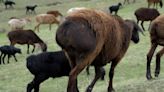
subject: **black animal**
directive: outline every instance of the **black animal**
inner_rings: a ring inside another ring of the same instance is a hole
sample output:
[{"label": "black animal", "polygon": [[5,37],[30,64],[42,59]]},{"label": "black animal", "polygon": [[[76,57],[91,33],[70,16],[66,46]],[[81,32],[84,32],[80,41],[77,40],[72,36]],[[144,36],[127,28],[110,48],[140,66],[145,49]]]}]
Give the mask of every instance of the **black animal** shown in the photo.
[{"label": "black animal", "polygon": [[[27,59],[27,63],[26,65],[29,71],[35,76],[32,82],[30,82],[27,86],[27,92],[31,92],[34,88],[34,92],[39,92],[39,85],[44,81],[51,77],[53,78],[65,76],[69,76],[69,72],[71,71],[71,68],[69,64],[68,60],[65,55],[63,51],[59,51],[57,52],[46,52],[36,55],[32,55],[28,57],[27,57],[26,61]],[[102,75],[104,78],[104,75],[105,71],[102,71]],[[103,68],[100,70],[104,70]]]},{"label": "black animal", "polygon": [[[13,5],[17,4],[15,2],[6,0],[4,3],[5,7],[5,9],[12,8],[13,8],[12,4]],[[9,6],[9,7],[8,8],[8,6]]]},{"label": "black animal", "polygon": [[0,57],[0,65],[1,63],[1,58],[4,65],[5,64],[4,60],[6,56],[7,54],[8,56],[8,62],[9,64],[9,60],[12,55],[17,63],[17,60],[15,54],[18,53],[22,54],[21,53],[21,49],[14,47],[15,46],[3,45],[5,46],[1,46],[0,49],[1,54]]},{"label": "black animal", "polygon": [[109,7],[110,12],[112,15],[112,12],[115,12],[115,15],[117,15],[117,13],[120,8],[121,5],[122,7],[122,4],[120,3],[116,4],[118,5],[113,5]]},{"label": "black animal", "polygon": [[37,6],[38,5],[33,5],[35,6],[26,6],[26,14],[29,14],[27,13],[32,14],[32,13],[36,14],[35,9]]}]

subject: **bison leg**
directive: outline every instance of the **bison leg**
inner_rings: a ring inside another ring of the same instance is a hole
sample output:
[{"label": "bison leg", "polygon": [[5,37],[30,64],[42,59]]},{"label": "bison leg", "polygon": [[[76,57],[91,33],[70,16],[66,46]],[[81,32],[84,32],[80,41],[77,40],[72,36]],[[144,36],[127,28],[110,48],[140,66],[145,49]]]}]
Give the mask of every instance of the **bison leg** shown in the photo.
[{"label": "bison leg", "polygon": [[77,87],[77,75],[84,69],[86,65],[84,64],[79,64],[75,66],[71,71],[69,77],[68,85],[67,90],[67,92],[79,92],[79,91]]},{"label": "bison leg", "polygon": [[91,92],[93,88],[93,87],[97,81],[101,76],[101,67],[99,67],[95,66],[95,77],[91,83],[87,88],[86,92]]},{"label": "bison leg", "polygon": [[27,86],[27,92],[32,92],[33,88],[34,90],[34,92],[39,92],[39,87],[40,83],[41,83],[47,79],[49,78],[45,75],[38,75],[36,76],[35,77],[32,82],[30,82]]},{"label": "bison leg", "polygon": [[101,80],[104,80],[105,74],[105,69],[102,67],[100,68],[101,72]]},{"label": "bison leg", "polygon": [[87,75],[90,75],[89,68],[90,67],[89,65],[86,69]]},{"label": "bison leg", "polygon": [[161,57],[164,53],[164,48],[161,48],[163,49],[159,51],[156,55],[156,64],[155,77],[159,77],[158,76],[160,72],[160,59]]},{"label": "bison leg", "polygon": [[117,58],[113,60],[112,61],[111,67],[109,73],[109,77],[110,79],[108,88],[108,92],[114,92],[115,91],[113,87],[113,82],[114,70],[119,61],[120,61],[121,57]]},{"label": "bison leg", "polygon": [[152,44],[151,48],[148,53],[147,56],[147,66],[146,77],[148,80],[152,79],[151,72],[150,67],[151,69],[150,65],[152,58],[152,57],[157,46],[156,44]]}]

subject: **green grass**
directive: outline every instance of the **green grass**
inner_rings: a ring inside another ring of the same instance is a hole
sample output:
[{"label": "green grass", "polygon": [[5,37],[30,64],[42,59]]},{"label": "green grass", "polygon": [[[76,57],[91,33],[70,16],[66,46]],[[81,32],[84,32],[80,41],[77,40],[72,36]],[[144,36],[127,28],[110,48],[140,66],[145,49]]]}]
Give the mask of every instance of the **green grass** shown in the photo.
[{"label": "green grass", "polygon": [[[116,68],[115,72],[114,81],[114,87],[117,92],[164,92],[164,63],[163,65],[164,57],[161,58],[161,72],[159,78],[155,78],[155,79],[151,81],[147,81],[145,76],[146,68],[146,55],[150,47],[150,42],[149,35],[148,31],[145,31],[145,36],[140,35],[140,44],[135,44],[131,42],[130,46],[125,56],[121,61]],[[0,28],[4,28],[8,31],[5,33],[0,33],[0,45],[9,44],[8,39],[6,35],[10,29],[7,23],[10,17],[15,16],[20,18],[23,17],[30,17],[33,21],[25,27],[33,29],[36,24],[34,19],[35,15],[31,15],[27,16],[25,14],[25,6],[29,4],[37,4],[40,6],[36,8],[37,14],[44,13],[49,10],[59,10],[62,14],[66,15],[66,12],[69,8],[82,6],[104,10],[108,10],[108,6],[116,3],[120,1],[123,2],[123,0],[13,0],[16,1],[15,9],[11,10],[5,10],[3,5],[0,3]],[[26,52],[26,45],[15,45],[22,49],[23,54],[17,56],[19,62],[15,62],[13,58],[11,58],[10,63],[5,65],[0,65],[0,92],[25,92],[27,83],[31,81],[33,77],[30,73],[26,68],[26,57],[29,56]],[[40,92],[66,92],[68,77],[61,77],[63,78],[50,79],[46,81],[41,85]],[[48,28],[48,25],[40,25],[40,33],[36,33],[48,44],[48,51],[56,51],[61,49],[56,43],[55,38],[55,34],[57,25],[53,24],[51,32]],[[142,7],[147,7],[146,0],[136,0],[136,3],[132,4],[125,4],[122,9],[117,13],[126,19],[135,19],[134,12],[137,8]],[[88,76],[84,70],[78,77],[78,85],[81,92],[85,92],[86,87],[91,81],[94,76],[94,69],[92,66],[90,69],[91,74],[92,75]],[[98,81],[94,87],[93,92],[107,92],[108,80],[108,74],[110,67],[109,63],[106,67],[105,65],[106,72],[105,81]],[[55,1],[59,1],[63,3],[55,6],[47,6],[47,4],[55,2]],[[155,63],[155,58],[153,58],[152,63],[152,74],[154,73]],[[147,29],[149,23],[145,23],[145,28]],[[40,53],[40,50],[37,50],[34,54]],[[163,14],[163,8],[159,10]],[[161,48],[158,48],[157,52]]]}]

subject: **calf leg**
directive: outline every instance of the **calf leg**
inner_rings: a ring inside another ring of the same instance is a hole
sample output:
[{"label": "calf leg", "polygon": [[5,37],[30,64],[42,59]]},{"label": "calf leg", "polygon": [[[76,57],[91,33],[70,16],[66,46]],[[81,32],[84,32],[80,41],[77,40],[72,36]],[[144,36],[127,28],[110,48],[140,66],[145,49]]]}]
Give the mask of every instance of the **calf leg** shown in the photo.
[{"label": "calf leg", "polygon": [[5,63],[5,61],[4,60],[6,56],[6,55],[5,53],[2,59],[4,65]]},{"label": "calf leg", "polygon": [[161,57],[164,53],[164,48],[161,48],[163,49],[159,51],[156,55],[156,66],[155,73],[155,77],[159,77],[158,76],[160,72],[160,59]]},{"label": "calf leg", "polygon": [[11,55],[8,55],[8,61],[7,61],[9,64],[9,60],[11,56]]},{"label": "calf leg", "polygon": [[151,48],[148,53],[147,56],[147,66],[146,77],[148,80],[152,79],[151,72],[150,68],[152,68],[150,66],[152,58],[152,57],[157,46],[157,44],[152,44]]},{"label": "calf leg", "polygon": [[1,53],[0,58],[0,65],[2,62],[1,61],[3,53]]},{"label": "calf leg", "polygon": [[99,67],[95,66],[95,77],[91,83],[87,88],[86,92],[91,92],[93,88],[93,87],[97,81],[101,76],[101,69],[100,68],[102,67]]},{"label": "calf leg", "polygon": [[35,77],[32,82],[30,82],[27,86],[27,92],[32,92],[33,88],[34,90],[34,92],[39,92],[39,85],[44,81],[49,78],[50,77],[48,77],[45,75],[39,75],[35,76]]},{"label": "calf leg", "polygon": [[17,63],[17,61],[16,56],[14,54],[13,56],[14,58]]}]

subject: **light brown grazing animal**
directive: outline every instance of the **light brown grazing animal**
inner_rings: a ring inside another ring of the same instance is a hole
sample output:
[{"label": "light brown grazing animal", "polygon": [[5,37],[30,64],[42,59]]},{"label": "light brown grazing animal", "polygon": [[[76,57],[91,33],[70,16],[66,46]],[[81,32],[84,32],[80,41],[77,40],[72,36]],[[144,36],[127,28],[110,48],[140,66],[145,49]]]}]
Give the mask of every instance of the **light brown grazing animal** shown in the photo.
[{"label": "light brown grazing animal", "polygon": [[34,30],[37,30],[39,33],[39,26],[42,24],[49,24],[49,30],[51,30],[51,25],[53,24],[57,24],[57,26],[60,22],[61,21],[57,19],[57,17],[52,14],[40,14],[36,16],[36,19],[37,25],[36,25]]},{"label": "light brown grazing animal", "polygon": [[[164,46],[164,15],[162,15],[158,16],[155,20],[152,21],[150,28],[150,33],[151,47],[147,55],[147,69],[146,76],[148,80],[152,79],[151,72],[151,66],[150,68],[152,58],[155,51],[158,45],[159,46]],[[156,58],[156,64],[155,73],[155,77],[159,77],[158,76],[160,72],[160,60],[161,56],[164,54],[164,47],[162,47],[162,48],[158,53],[157,51]]]}]

